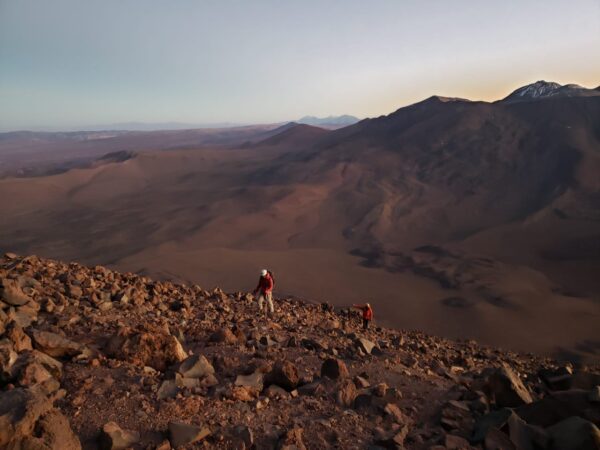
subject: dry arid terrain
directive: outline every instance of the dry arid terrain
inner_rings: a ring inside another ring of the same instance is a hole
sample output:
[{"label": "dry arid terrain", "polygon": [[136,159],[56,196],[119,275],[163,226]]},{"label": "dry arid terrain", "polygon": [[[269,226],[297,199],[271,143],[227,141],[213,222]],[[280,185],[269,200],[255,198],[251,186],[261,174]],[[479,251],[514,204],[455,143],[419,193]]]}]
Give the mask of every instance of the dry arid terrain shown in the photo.
[{"label": "dry arid terrain", "polygon": [[[451,338],[471,338],[486,344],[578,361],[597,361],[600,354],[600,115],[600,91],[539,83],[521,89],[502,101],[492,103],[433,97],[390,114],[333,131],[302,124],[262,128],[131,133],[89,142],[75,152],[86,160],[73,165],[29,167],[25,172],[6,171],[1,183],[0,250],[107,266],[160,279],[220,287],[228,291],[250,291],[255,285],[259,270],[267,266],[276,274],[276,294],[329,302],[341,308],[366,299],[374,305],[376,318],[381,325],[420,330]],[[50,146],[41,142],[35,151],[59,157],[64,136]],[[12,135],[10,147],[0,144],[0,156],[29,146]]]},{"label": "dry arid terrain", "polygon": [[270,449],[293,450],[333,448],[343,449],[508,450],[595,450],[600,448],[600,367],[560,362],[549,358],[499,350],[468,340],[453,341],[419,332],[376,327],[363,330],[357,312],[278,296],[274,315],[265,317],[250,294],[156,281],[144,276],[29,256],[6,254],[0,264],[0,448],[53,450],[104,449]]}]

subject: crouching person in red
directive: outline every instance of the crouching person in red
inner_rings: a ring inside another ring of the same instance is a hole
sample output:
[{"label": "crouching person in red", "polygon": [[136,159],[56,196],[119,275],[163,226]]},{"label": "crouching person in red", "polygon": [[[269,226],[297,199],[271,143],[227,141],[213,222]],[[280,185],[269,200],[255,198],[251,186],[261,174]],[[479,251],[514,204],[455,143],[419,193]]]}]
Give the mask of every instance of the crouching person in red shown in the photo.
[{"label": "crouching person in red", "polygon": [[370,322],[373,318],[373,311],[370,304],[368,303],[367,303],[363,305],[358,305],[354,304],[353,307],[362,311],[363,329],[367,330]]}]

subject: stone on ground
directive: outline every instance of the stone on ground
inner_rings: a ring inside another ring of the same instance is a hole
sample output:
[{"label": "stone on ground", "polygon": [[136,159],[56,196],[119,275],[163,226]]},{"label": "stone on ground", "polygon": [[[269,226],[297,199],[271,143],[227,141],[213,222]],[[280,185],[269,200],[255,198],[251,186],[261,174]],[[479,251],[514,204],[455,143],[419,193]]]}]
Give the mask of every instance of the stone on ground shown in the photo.
[{"label": "stone on ground", "polygon": [[530,393],[521,380],[508,365],[504,365],[496,370],[490,375],[488,382],[488,387],[493,398],[497,406],[502,407],[516,407],[521,405],[530,403],[533,401]]},{"label": "stone on ground", "polygon": [[349,377],[349,373],[345,363],[342,360],[334,358],[329,358],[322,364],[321,371],[321,377],[327,377],[334,380],[347,378]]},{"label": "stone on ground", "polygon": [[105,424],[102,428],[100,439],[100,446],[102,450],[124,450],[139,442],[140,438],[140,434],[135,431],[124,430],[119,427],[119,425],[112,421]]},{"label": "stone on ground", "polygon": [[211,434],[211,432],[209,428],[205,426],[200,426],[177,421],[173,421],[168,423],[169,436],[169,440],[173,448],[177,449],[185,445],[195,443],[201,441]]}]

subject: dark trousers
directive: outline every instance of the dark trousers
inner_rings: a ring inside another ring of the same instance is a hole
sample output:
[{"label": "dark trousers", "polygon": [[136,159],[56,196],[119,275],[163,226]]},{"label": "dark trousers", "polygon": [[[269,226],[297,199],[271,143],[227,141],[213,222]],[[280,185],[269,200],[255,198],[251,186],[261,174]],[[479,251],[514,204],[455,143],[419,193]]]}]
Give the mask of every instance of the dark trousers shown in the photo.
[{"label": "dark trousers", "polygon": [[367,319],[363,318],[362,321],[363,319],[363,329],[368,329],[369,323],[370,321]]}]

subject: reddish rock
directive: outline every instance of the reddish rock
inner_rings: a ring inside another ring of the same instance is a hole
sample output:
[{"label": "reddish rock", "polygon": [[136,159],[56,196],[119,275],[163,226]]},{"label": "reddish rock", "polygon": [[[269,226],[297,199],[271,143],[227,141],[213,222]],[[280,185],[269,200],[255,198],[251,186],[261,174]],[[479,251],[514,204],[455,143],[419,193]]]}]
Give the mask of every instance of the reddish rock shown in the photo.
[{"label": "reddish rock", "polygon": [[32,343],[31,339],[23,330],[20,326],[13,322],[14,323],[9,324],[5,332],[5,336],[13,342],[13,345],[16,352],[20,352],[26,350],[32,350]]},{"label": "reddish rock", "polygon": [[352,407],[357,394],[356,386],[352,380],[346,379],[338,383],[338,388],[336,394],[336,400],[339,405],[345,407]]},{"label": "reddish rock", "polygon": [[283,360],[279,360],[274,366],[268,376],[268,384],[275,384],[289,391],[293,390],[298,385],[299,377],[297,367],[289,361]]},{"label": "reddish rock", "polygon": [[238,339],[234,333],[228,328],[223,328],[214,332],[211,336],[209,340],[210,342],[223,343],[229,344],[233,345],[238,343]]},{"label": "reddish rock", "polygon": [[55,333],[43,331],[33,330],[32,333],[33,342],[36,349],[54,358],[68,357],[72,357],[81,353],[83,349],[82,345]]},{"label": "reddish rock", "polygon": [[292,429],[287,431],[280,439],[277,446],[277,450],[306,450],[306,446],[304,444],[302,436],[303,434],[303,429],[298,427]]},{"label": "reddish rock", "polygon": [[139,366],[149,366],[160,371],[164,371],[172,364],[183,361],[187,356],[178,340],[173,336],[157,329],[145,331],[137,331],[126,328],[122,328],[117,334],[112,336],[105,347],[106,354],[111,357],[128,361]]},{"label": "reddish rock", "polygon": [[21,306],[25,305],[29,303],[31,299],[28,295],[24,293],[18,281],[13,279],[0,279],[0,300],[6,304],[12,306]]}]

